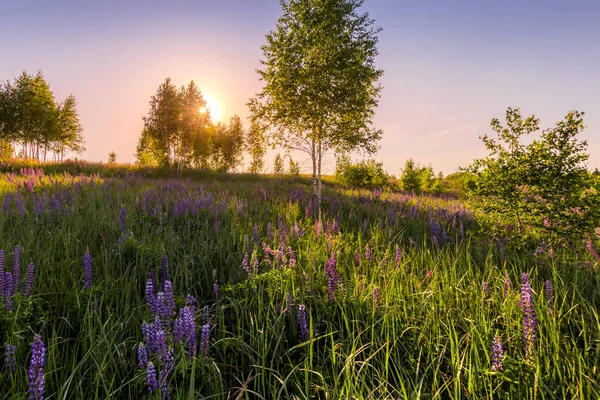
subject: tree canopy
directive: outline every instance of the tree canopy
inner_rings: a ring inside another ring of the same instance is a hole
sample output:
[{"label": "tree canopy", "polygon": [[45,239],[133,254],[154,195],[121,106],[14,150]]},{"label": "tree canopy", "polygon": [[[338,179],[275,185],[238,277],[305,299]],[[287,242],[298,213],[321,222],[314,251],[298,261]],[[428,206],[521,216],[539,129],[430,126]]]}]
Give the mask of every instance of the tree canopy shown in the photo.
[{"label": "tree canopy", "polygon": [[80,153],[85,150],[82,133],[83,129],[76,108],[76,101],[74,96],[70,95],[62,102],[57,102],[41,71],[32,76],[25,71],[12,82],[8,81],[0,85],[0,139],[7,141],[12,144],[21,146],[21,153],[24,158],[35,158],[39,160],[45,160],[48,152],[53,153],[56,159],[63,159],[66,152]]},{"label": "tree canopy", "polygon": [[270,144],[282,146],[289,150],[298,150],[306,153],[311,157],[313,170],[313,194],[320,199],[322,156],[329,150],[347,151],[359,149],[371,154],[375,151],[382,132],[372,127],[372,120],[381,89],[378,82],[384,71],[375,67],[379,28],[374,27],[374,22],[367,13],[361,14],[357,11],[363,3],[363,0],[281,0],[283,15],[279,18],[275,30],[267,34],[263,52],[262,69],[257,70],[264,85],[262,91],[248,103],[254,123],[273,131],[267,137]]},{"label": "tree canopy", "polygon": [[158,88],[156,94],[151,97],[149,113],[144,118],[144,127],[136,148],[136,158],[138,163],[146,165],[176,165],[180,167],[191,167],[216,170],[226,172],[234,170],[241,165],[246,135],[240,118],[235,114],[228,125],[220,123],[214,124],[211,119],[210,110],[206,109],[206,102],[200,90],[193,81],[178,90],[168,77]]},{"label": "tree canopy", "polygon": [[484,210],[504,213],[513,217],[520,233],[526,225],[537,231],[552,244],[579,239],[591,233],[600,222],[600,193],[585,164],[588,158],[586,141],[578,139],[578,135],[583,129],[583,112],[571,111],[553,127],[544,130],[533,140],[525,141],[525,137],[539,131],[539,119],[532,115],[524,120],[519,109],[508,108],[506,112],[506,127],[497,119],[492,119],[491,126],[497,137],[485,135],[481,138],[490,154],[485,158],[476,160],[468,169],[476,175],[475,183],[472,187],[473,192],[481,197],[481,203]]}]

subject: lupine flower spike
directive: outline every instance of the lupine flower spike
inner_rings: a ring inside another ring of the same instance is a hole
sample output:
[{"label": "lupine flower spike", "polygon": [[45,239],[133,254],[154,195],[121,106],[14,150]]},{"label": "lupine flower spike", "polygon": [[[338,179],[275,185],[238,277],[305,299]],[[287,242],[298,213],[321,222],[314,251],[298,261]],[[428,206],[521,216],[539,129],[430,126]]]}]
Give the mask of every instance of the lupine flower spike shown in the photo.
[{"label": "lupine flower spike", "polygon": [[492,349],[492,371],[503,371],[503,366],[504,352],[500,337],[496,335],[493,340]]},{"label": "lupine flower spike", "polygon": [[84,255],[84,288],[88,289],[92,287],[92,259],[88,249],[86,249],[86,251]]},{"label": "lupine flower spike", "polygon": [[529,277],[527,273],[522,273],[521,296],[521,305],[523,312],[523,335],[525,347],[525,351],[526,359],[529,360],[532,354],[533,347],[536,336],[535,332],[536,328],[536,316],[532,296],[532,290],[529,281]]},{"label": "lupine flower spike", "polygon": [[45,346],[40,335],[35,335],[33,344],[32,345],[32,351],[30,365],[28,372],[29,387],[28,391],[30,400],[43,400],[45,391],[44,371],[43,370],[46,359],[46,351]]}]

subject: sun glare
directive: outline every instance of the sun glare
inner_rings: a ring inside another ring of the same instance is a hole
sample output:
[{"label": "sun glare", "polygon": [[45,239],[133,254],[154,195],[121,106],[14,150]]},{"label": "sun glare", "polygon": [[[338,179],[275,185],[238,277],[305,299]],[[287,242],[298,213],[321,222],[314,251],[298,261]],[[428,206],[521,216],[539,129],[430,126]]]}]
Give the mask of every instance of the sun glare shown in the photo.
[{"label": "sun glare", "polygon": [[204,95],[204,99],[206,102],[206,106],[199,109],[200,113],[205,113],[209,110],[212,121],[216,123],[220,121],[221,113],[221,108],[219,103],[214,97]]}]

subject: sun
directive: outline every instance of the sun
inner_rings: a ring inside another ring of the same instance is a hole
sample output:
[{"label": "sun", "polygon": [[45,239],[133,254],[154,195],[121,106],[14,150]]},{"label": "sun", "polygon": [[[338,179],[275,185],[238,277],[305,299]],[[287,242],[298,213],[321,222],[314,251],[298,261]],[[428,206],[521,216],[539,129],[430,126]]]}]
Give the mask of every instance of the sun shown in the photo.
[{"label": "sun", "polygon": [[213,97],[208,95],[204,95],[204,99],[206,102],[206,106],[199,109],[200,113],[204,113],[208,111],[210,112],[211,119],[215,122],[219,122],[221,117],[221,110],[220,103]]}]

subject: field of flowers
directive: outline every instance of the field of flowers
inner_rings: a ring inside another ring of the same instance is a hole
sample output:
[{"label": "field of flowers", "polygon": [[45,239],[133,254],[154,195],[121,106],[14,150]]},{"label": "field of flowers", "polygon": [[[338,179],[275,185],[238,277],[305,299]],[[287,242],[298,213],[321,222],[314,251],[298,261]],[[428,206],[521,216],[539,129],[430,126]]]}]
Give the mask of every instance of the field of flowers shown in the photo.
[{"label": "field of flowers", "polygon": [[524,246],[485,233],[480,227],[500,222],[473,214],[468,206],[453,198],[325,187],[321,208],[312,203],[308,181],[263,177],[152,177],[133,172],[118,177],[99,174],[56,173],[30,168],[0,175],[0,399],[105,399],[110,398],[237,399],[570,398],[600,398],[600,277],[598,243],[590,242],[586,252],[564,249],[549,249],[533,240]]}]

